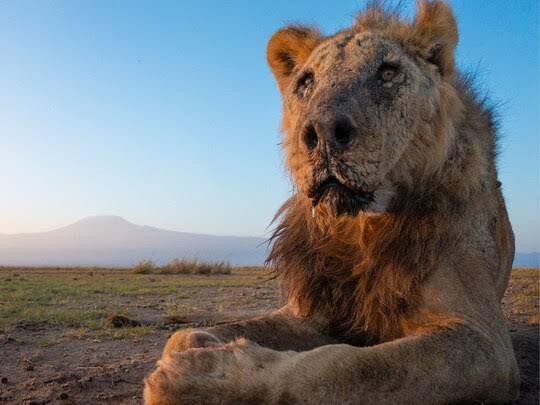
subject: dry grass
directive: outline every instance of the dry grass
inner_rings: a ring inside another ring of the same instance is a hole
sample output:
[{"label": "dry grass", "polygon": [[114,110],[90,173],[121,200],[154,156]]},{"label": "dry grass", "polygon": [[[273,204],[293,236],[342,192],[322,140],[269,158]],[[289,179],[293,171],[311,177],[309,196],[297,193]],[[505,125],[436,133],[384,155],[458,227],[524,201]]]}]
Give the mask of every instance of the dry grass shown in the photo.
[{"label": "dry grass", "polygon": [[511,282],[509,288],[506,299],[510,301],[512,315],[517,316],[521,318],[525,318],[526,322],[530,324],[540,324],[540,269],[534,268],[515,268],[512,272]]},{"label": "dry grass", "polygon": [[131,270],[132,273],[137,274],[150,274],[155,272],[156,271],[156,267],[154,263],[150,260],[142,260],[137,263]]},{"label": "dry grass", "polygon": [[163,266],[158,267],[150,260],[143,260],[136,264],[131,270],[132,273],[137,274],[195,274],[200,275],[223,274],[231,274],[233,267],[228,263],[223,261],[215,262],[205,262],[203,261],[183,259],[175,259]]},{"label": "dry grass", "polygon": [[223,261],[219,262],[200,262],[196,260],[174,259],[161,269],[161,274],[200,274],[204,275],[213,274],[231,274],[232,268],[229,263]]}]

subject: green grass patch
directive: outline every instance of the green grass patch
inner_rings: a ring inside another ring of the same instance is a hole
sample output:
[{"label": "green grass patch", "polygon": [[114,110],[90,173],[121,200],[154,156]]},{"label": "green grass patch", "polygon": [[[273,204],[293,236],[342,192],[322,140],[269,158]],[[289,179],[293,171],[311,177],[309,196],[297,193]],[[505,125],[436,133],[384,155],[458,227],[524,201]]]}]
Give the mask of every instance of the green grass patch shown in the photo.
[{"label": "green grass patch", "polygon": [[[201,288],[209,288],[219,292],[231,289],[250,287],[261,283],[261,268],[236,273],[233,268],[230,275],[215,274],[211,277],[199,274],[178,275],[172,274],[132,274],[129,269],[62,269],[52,268],[40,269],[0,268],[0,329],[10,328],[23,323],[43,323],[65,327],[74,330],[83,330],[94,331],[106,328],[104,321],[109,314],[121,314],[133,317],[142,307],[149,306],[161,311],[163,315],[190,311],[189,300],[198,294]],[[148,333],[144,326],[139,330],[131,330],[130,334]],[[110,331],[106,333],[113,336],[124,332]],[[219,297],[209,296],[209,303],[219,299]]]}]

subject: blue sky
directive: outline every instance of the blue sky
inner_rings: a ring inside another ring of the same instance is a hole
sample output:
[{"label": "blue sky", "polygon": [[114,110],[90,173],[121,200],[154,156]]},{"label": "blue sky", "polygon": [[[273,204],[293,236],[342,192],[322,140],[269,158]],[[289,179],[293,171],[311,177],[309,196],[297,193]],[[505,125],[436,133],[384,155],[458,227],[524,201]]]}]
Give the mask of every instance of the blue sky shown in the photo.
[{"label": "blue sky", "polygon": [[[290,192],[291,187],[284,174],[278,145],[280,100],[264,58],[266,41],[275,30],[289,22],[317,23],[326,34],[348,25],[362,2],[349,0],[335,1],[160,1],[70,0],[42,1],[13,0],[0,2],[0,188],[0,233],[36,232],[60,227],[88,215],[118,214],[133,222],[178,230],[213,234],[264,235],[274,213]],[[461,31],[457,55],[459,67],[480,72],[480,84],[500,106],[502,142],[499,168],[520,252],[540,250],[539,139],[539,5],[537,0],[485,1],[451,0]],[[413,5],[405,2],[405,14],[411,16]]]}]

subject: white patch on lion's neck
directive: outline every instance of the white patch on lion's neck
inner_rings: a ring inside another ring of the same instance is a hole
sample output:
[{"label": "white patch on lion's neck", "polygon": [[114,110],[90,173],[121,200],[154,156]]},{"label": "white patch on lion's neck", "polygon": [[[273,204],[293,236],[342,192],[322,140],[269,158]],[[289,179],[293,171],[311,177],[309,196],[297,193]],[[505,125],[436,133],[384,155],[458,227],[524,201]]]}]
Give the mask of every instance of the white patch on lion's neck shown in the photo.
[{"label": "white patch on lion's neck", "polygon": [[385,213],[389,206],[396,193],[395,189],[389,185],[385,184],[378,188],[374,193],[374,199],[372,203],[367,207],[366,214],[372,213],[375,214]]}]

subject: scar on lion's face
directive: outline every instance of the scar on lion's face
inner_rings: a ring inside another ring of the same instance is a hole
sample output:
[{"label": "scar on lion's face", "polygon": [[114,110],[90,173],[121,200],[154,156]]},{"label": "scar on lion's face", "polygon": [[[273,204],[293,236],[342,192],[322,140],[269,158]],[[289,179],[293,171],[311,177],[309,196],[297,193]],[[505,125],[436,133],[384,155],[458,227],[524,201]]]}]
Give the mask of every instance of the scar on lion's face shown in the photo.
[{"label": "scar on lion's face", "polygon": [[[457,38],[449,36],[419,48],[411,32],[415,33],[414,27],[390,35],[371,29],[362,30],[357,28],[326,38],[313,28],[294,26],[278,31],[269,43],[268,58],[283,97],[283,115],[284,145],[286,164],[299,191],[309,199],[314,209],[321,206],[335,215],[356,215],[361,212],[379,212],[388,210],[397,189],[406,187],[409,179],[420,172],[438,170],[433,164],[433,144],[428,151],[429,138],[436,139],[438,128],[432,125],[443,112],[433,106],[447,105],[443,77],[451,72],[443,62],[452,53]],[[444,147],[437,146],[437,153],[447,154]]]}]

